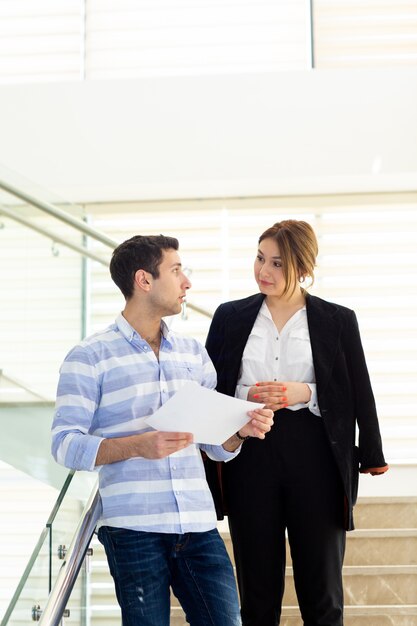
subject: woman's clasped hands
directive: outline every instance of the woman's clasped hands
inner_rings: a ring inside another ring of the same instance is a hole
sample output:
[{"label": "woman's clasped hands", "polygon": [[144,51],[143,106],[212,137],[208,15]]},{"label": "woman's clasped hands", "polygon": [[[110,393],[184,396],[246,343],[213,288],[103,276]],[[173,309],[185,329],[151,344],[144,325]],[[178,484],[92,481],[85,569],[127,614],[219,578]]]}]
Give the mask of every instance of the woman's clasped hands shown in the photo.
[{"label": "woman's clasped hands", "polygon": [[285,382],[275,381],[258,382],[249,388],[247,400],[264,404],[266,408],[270,409],[274,412],[287,407],[301,403],[307,404],[310,400],[311,396],[311,388],[305,383],[289,381]]}]

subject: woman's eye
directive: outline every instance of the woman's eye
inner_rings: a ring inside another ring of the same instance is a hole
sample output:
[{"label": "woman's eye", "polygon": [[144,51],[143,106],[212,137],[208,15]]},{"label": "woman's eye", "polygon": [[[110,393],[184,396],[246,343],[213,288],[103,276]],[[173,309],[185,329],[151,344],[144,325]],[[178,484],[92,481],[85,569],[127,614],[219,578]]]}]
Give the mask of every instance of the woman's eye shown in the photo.
[{"label": "woman's eye", "polygon": [[278,268],[281,268],[282,266],[283,265],[279,262],[274,262],[274,266]]},{"label": "woman's eye", "polygon": [[256,259],[261,262],[263,261],[263,256],[262,258],[259,254],[258,256],[257,254]]}]

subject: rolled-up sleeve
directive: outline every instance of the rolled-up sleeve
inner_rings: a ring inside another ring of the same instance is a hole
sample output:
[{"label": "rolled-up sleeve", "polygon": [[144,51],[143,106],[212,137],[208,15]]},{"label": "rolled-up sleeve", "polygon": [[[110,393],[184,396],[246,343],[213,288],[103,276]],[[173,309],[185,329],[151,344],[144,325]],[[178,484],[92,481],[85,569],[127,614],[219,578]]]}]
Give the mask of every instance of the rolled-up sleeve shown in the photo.
[{"label": "rolled-up sleeve", "polygon": [[241,446],[238,447],[234,452],[230,452],[224,449],[222,445],[215,445],[201,444],[199,448],[206,453],[209,458],[215,461],[224,461],[226,462],[236,457],[240,453]]},{"label": "rolled-up sleeve", "polygon": [[74,470],[94,470],[98,449],[103,439],[98,436],[90,434],[95,411],[97,407],[99,395],[99,383],[94,364],[90,362],[87,350],[81,346],[77,346],[67,356],[60,370],[55,410],[52,427],[52,454],[58,463]]}]

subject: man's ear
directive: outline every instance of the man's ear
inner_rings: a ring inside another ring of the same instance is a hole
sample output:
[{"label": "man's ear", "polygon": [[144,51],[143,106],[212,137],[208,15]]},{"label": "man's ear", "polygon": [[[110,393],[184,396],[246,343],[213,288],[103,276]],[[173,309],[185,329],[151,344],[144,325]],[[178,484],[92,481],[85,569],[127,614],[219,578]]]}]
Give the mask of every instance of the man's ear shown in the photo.
[{"label": "man's ear", "polygon": [[147,276],[148,273],[144,270],[140,269],[136,271],[134,280],[138,288],[145,291],[149,291],[151,288],[151,284],[148,279]]}]

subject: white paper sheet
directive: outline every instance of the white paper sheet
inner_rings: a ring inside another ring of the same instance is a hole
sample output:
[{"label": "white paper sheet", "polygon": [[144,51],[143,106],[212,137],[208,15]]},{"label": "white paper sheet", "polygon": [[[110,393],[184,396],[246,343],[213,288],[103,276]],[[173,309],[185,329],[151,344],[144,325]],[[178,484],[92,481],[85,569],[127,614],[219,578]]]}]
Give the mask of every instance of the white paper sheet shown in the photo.
[{"label": "white paper sheet", "polygon": [[168,432],[189,432],[194,434],[194,443],[200,443],[220,445],[241,428],[250,420],[247,411],[263,407],[263,405],[231,397],[203,387],[193,381],[189,381],[180,390],[165,403],[151,416],[143,421],[157,430]]}]

